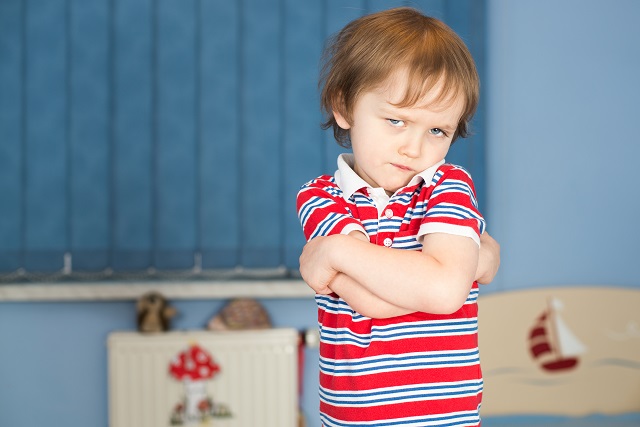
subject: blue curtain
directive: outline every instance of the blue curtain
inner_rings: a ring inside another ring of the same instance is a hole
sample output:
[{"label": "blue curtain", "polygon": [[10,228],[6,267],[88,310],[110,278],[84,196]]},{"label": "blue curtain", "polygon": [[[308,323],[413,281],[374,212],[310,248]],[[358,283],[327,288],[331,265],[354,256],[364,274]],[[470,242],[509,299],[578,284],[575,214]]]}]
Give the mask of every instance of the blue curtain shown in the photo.
[{"label": "blue curtain", "polygon": [[[335,171],[335,159],[341,150],[328,132],[322,131],[317,84],[319,59],[325,39],[352,19],[371,11],[402,5],[414,6],[450,24],[470,46],[482,75],[484,63],[484,0],[397,1],[189,0],[3,0],[0,4],[0,273],[61,271],[66,263],[75,271],[97,272],[104,271],[188,270],[197,265],[204,269],[253,268],[296,268],[304,241],[295,212],[295,198],[299,185],[318,175]],[[484,202],[483,110],[482,104],[474,124],[474,137],[456,142],[449,160],[469,168]]]}]

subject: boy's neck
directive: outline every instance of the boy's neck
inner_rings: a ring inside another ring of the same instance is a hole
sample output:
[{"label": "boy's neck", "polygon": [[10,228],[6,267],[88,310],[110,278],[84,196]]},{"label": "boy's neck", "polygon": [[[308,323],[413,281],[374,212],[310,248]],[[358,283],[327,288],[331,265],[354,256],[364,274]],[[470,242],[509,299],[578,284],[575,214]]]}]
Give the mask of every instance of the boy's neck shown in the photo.
[{"label": "boy's neck", "polygon": [[397,191],[393,195],[389,195],[383,188],[373,188],[355,172],[354,168],[355,160],[353,154],[349,153],[344,153],[339,155],[337,162],[338,169],[335,173],[334,177],[338,186],[343,191],[343,197],[347,200],[356,192],[365,187],[373,200],[380,214],[388,203],[391,197],[408,186],[415,185],[421,180],[425,182],[430,182],[438,168],[446,161],[444,159],[439,162],[414,176],[407,185]]}]

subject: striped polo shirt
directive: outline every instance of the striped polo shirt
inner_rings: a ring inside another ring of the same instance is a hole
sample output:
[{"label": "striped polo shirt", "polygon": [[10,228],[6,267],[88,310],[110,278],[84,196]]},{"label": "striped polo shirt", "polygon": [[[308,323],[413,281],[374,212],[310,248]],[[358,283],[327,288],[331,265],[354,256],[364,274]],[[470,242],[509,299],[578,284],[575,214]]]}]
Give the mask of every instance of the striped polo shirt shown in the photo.
[{"label": "striped polo shirt", "polygon": [[[364,426],[480,426],[479,411],[483,387],[479,358],[477,334],[477,283],[473,283],[469,296],[461,309],[451,315],[440,315],[418,312],[387,319],[372,319],[359,314],[337,295],[316,295],[320,333],[320,416],[325,427]],[[484,230],[485,222],[478,210],[474,186],[469,175],[463,168],[441,162],[415,176],[408,185],[389,197],[382,189],[371,188],[352,169],[353,155],[343,154],[338,158],[338,170],[334,176],[323,175],[302,186],[297,199],[298,215],[307,239],[359,230],[367,235],[371,243],[399,249],[421,250],[423,235],[439,232],[470,237],[479,244],[479,237]]]}]

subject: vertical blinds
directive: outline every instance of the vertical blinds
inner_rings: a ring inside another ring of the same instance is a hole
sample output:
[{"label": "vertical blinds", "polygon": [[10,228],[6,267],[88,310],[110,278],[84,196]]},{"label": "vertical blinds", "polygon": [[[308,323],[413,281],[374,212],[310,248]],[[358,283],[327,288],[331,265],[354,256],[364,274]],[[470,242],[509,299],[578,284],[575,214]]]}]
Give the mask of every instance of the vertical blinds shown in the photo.
[{"label": "vertical blinds", "polygon": [[[248,268],[296,268],[304,241],[295,212],[295,196],[300,185],[321,173],[332,173],[340,150],[329,132],[322,131],[317,85],[319,60],[325,39],[358,15],[401,5],[410,5],[447,22],[467,41],[482,73],[484,40],[484,2],[474,0],[402,1],[190,0],[5,0],[0,3],[0,273],[74,271],[128,271]],[[475,120],[473,138],[457,141],[448,160],[467,166],[473,175],[482,199],[484,184],[482,107]]]}]

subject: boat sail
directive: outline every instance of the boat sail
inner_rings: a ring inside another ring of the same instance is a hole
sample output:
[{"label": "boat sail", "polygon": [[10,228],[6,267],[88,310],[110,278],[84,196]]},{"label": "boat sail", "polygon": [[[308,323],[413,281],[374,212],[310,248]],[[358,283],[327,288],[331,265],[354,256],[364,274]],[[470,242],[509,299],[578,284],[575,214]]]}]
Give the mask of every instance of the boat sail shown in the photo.
[{"label": "boat sail", "polygon": [[545,370],[550,371],[561,371],[571,369],[577,366],[579,359],[578,357],[586,351],[586,347],[571,331],[559,314],[563,307],[562,302],[556,298],[552,298],[549,302],[547,309],[539,316],[529,335],[530,350],[534,359],[539,362],[541,367]]}]

